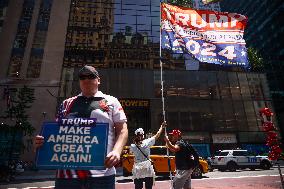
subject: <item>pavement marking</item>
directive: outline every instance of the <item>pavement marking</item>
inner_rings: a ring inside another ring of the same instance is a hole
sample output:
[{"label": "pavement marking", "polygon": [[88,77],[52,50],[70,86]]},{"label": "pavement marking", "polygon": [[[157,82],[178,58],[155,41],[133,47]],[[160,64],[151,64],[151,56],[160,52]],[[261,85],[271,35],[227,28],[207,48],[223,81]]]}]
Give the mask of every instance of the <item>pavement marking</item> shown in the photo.
[{"label": "pavement marking", "polygon": [[[52,189],[56,186],[49,186],[45,187],[27,187],[21,189]],[[6,188],[9,189],[20,189],[18,188]]]},{"label": "pavement marking", "polygon": [[230,177],[225,177],[211,178],[203,178],[198,180],[211,180],[226,179],[232,179],[237,178],[235,179],[246,178],[250,178],[250,177],[254,178],[261,177],[270,176],[274,177],[277,176],[281,176],[279,175],[258,175],[254,176],[253,175],[249,176],[244,176]]}]

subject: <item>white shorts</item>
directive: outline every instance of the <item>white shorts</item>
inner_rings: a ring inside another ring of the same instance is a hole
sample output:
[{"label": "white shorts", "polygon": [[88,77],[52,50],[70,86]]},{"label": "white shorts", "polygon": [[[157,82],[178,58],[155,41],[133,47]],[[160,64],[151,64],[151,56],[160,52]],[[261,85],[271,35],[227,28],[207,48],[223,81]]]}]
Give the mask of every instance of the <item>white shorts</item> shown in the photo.
[{"label": "white shorts", "polygon": [[132,171],[133,177],[133,179],[137,179],[149,177],[155,177],[155,174],[154,169],[150,161],[148,160],[145,161],[137,163],[134,163]]}]

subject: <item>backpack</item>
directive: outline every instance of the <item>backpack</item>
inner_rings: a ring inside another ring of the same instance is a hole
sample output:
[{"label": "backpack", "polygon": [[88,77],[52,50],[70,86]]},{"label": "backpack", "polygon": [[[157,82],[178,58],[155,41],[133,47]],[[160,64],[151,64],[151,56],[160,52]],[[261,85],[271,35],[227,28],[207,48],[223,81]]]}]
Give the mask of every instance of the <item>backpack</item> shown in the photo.
[{"label": "backpack", "polygon": [[190,166],[190,168],[194,168],[198,166],[199,164],[199,155],[198,153],[193,146],[184,141],[183,142],[188,152],[188,158],[189,156],[188,162]]}]

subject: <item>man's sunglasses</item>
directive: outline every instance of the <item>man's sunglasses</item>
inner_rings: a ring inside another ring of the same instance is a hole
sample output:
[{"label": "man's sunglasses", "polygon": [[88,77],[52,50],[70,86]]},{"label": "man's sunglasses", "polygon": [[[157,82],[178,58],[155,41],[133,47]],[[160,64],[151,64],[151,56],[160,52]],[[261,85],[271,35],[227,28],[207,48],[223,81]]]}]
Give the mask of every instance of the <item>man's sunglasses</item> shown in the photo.
[{"label": "man's sunglasses", "polygon": [[90,80],[98,78],[94,75],[82,75],[78,77],[80,78],[78,79],[82,80],[89,79]]}]

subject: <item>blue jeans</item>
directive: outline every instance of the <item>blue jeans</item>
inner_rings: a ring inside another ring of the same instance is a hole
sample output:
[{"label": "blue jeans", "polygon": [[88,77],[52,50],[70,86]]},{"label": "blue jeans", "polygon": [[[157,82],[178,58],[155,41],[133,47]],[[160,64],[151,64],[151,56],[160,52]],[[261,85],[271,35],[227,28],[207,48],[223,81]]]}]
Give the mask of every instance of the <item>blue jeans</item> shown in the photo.
[{"label": "blue jeans", "polygon": [[84,179],[79,179],[75,178],[69,179],[65,179],[57,178],[55,182],[55,189],[115,189],[115,175],[110,175],[112,176],[96,177],[92,177]]}]

